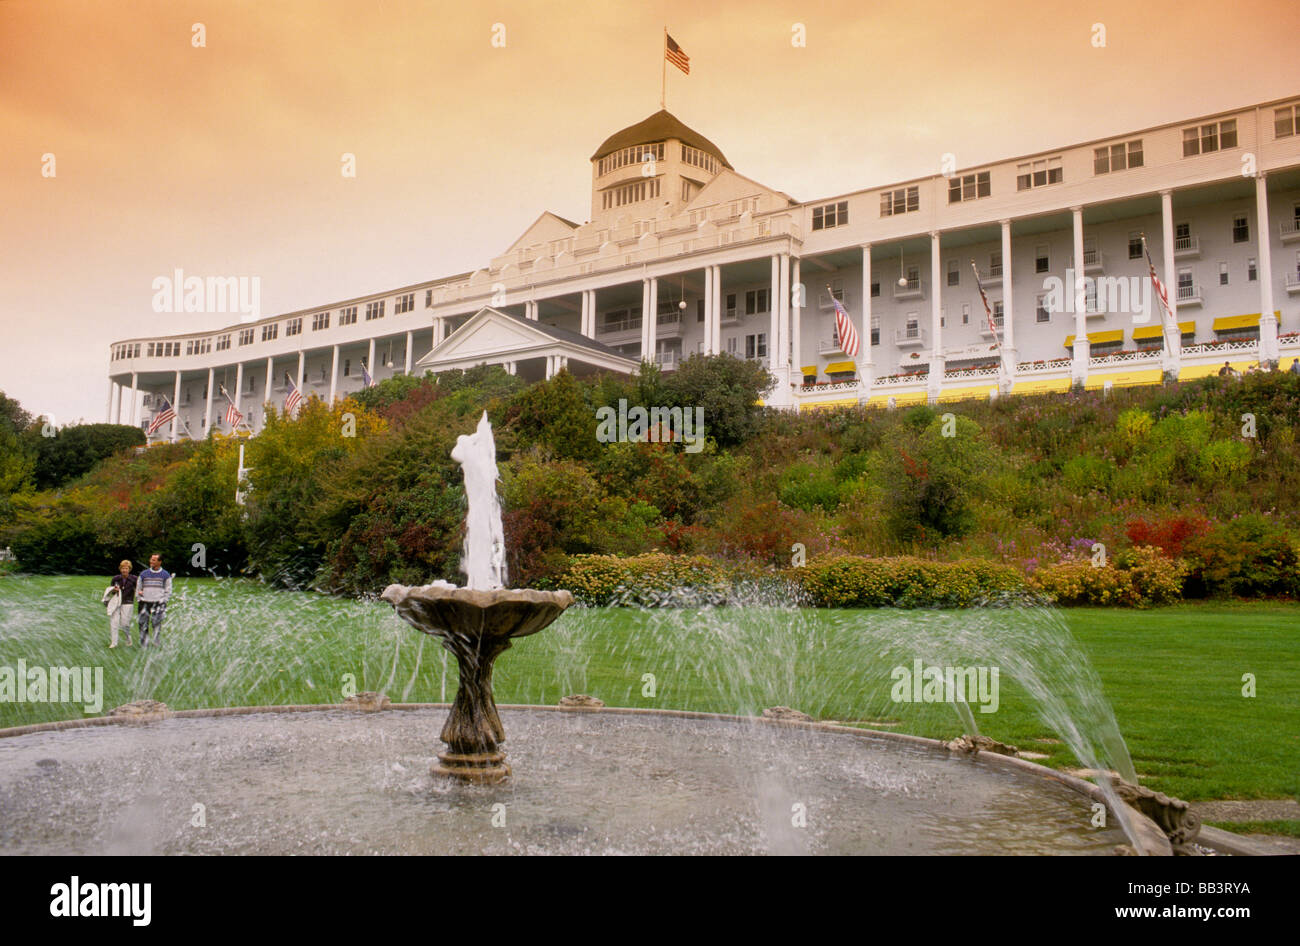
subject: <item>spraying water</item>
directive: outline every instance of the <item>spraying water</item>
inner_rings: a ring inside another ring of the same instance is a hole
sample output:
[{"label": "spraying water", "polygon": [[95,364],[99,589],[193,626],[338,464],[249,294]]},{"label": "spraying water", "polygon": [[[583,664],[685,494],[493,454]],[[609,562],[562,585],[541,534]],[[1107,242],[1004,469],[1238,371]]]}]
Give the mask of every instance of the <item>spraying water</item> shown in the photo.
[{"label": "spraying water", "polygon": [[473,435],[460,435],[450,457],[462,467],[468,504],[461,570],[467,575],[467,587],[476,590],[494,590],[506,587],[507,576],[501,508],[496,486],[499,477],[493,432],[485,411]]}]

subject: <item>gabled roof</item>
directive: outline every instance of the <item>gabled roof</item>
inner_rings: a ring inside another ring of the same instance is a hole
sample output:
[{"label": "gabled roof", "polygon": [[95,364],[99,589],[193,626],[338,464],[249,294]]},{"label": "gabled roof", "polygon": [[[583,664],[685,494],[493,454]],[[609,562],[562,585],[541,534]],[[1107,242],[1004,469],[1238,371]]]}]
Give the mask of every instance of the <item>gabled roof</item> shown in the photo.
[{"label": "gabled roof", "polygon": [[546,210],[504,251],[508,253],[521,246],[529,246],[570,236],[572,231],[578,229],[579,225]]},{"label": "gabled roof", "polygon": [[775,197],[786,202],[786,206],[793,206],[796,202],[788,195],[751,179],[732,170],[728,169],[721,172],[705,185],[693,196],[684,209],[687,210],[761,193]]},{"label": "gabled roof", "polygon": [[684,144],[706,151],[716,156],[727,169],[733,169],[718,147],[706,138],[687,126],[666,110],[660,110],[642,121],[621,130],[607,138],[591,157],[593,161],[630,146],[673,138],[681,140]]},{"label": "gabled roof", "polygon": [[466,360],[510,360],[510,353],[543,350],[549,345],[559,345],[563,348],[587,350],[596,360],[592,363],[605,367],[616,367],[620,370],[631,370],[637,363],[611,347],[570,330],[531,320],[490,307],[484,307],[437,345],[418,362],[422,366]]}]

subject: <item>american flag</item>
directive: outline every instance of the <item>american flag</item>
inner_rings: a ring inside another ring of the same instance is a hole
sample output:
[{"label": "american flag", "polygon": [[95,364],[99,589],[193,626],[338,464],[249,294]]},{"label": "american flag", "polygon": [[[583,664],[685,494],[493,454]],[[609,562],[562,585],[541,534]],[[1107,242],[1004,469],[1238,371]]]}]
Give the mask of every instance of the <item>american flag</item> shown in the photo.
[{"label": "american flag", "polygon": [[291,416],[302,402],[302,397],[298,388],[294,383],[290,375],[286,374],[286,382],[289,389],[289,393],[285,401],[285,413]]},{"label": "american flag", "polygon": [[223,385],[220,389],[221,393],[228,401],[228,406],[225,416],[225,422],[230,429],[236,428],[243,421],[243,416],[236,406]]},{"label": "american flag", "polygon": [[689,75],[690,70],[689,63],[689,57],[678,45],[671,36],[665,33],[666,44],[665,45],[665,56],[668,62],[672,63],[685,74]]},{"label": "american flag", "polygon": [[1158,277],[1146,243],[1144,234],[1142,240],[1144,253],[1148,262],[1150,275],[1156,295],[1159,300],[1162,311],[1162,324],[1166,329],[1173,320],[1173,313],[1170,306],[1167,289]]},{"label": "american flag", "polygon": [[176,418],[176,413],[174,409],[164,396],[163,399],[163,409],[157,413],[147,430],[147,435],[151,436],[157,432],[162,426]]},{"label": "american flag", "polygon": [[979,293],[986,312],[986,316],[989,329],[996,340],[999,337],[991,305],[983,288],[979,273],[974,261],[972,259],[971,263]]},{"label": "american flag", "polygon": [[364,388],[369,388],[374,386],[374,381],[367,369],[366,365],[362,362],[361,369]]},{"label": "american flag", "polygon": [[836,334],[843,352],[851,357],[856,357],[860,349],[860,339],[849,314],[828,285],[827,290],[834,305],[836,312],[835,320]]}]

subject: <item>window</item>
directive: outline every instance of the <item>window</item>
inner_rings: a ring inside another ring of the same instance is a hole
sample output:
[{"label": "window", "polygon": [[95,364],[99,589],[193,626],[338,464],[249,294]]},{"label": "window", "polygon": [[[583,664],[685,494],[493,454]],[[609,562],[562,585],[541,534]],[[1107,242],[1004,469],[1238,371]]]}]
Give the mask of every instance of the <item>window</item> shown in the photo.
[{"label": "window", "polygon": [[960,265],[958,260],[950,259],[947,265],[947,286],[960,286]]},{"label": "window", "polygon": [[254,344],[254,329],[248,329],[240,330],[239,335],[239,343],[241,346]]},{"label": "window", "polygon": [[991,277],[1001,277],[1003,273],[1003,261],[1001,251],[995,251],[990,254],[990,264],[989,273]]},{"label": "window", "polygon": [[832,306],[831,298],[833,298],[846,305],[846,296],[844,291],[842,278],[836,278],[828,280],[828,286],[830,291],[829,296],[825,295],[819,296],[823,305]]},{"label": "window", "polygon": [[727,337],[727,352],[733,356],[737,354],[738,350],[738,340],[736,336]]},{"label": "window", "polygon": [[1229,279],[1228,264],[1223,261],[1219,261],[1219,285],[1224,286],[1229,285]]},{"label": "window", "polygon": [[965,325],[969,324],[970,318],[970,303],[962,303],[961,309],[962,315],[962,324]]},{"label": "window", "polygon": [[649,180],[643,180],[619,186],[605,191],[602,196],[603,204],[602,209],[608,209],[660,196],[661,178],[657,177]]},{"label": "window", "polygon": [[328,329],[330,322],[330,312],[318,313],[312,316],[312,331]]},{"label": "window", "polygon": [[295,336],[302,333],[302,317],[290,319],[286,323],[286,336]]},{"label": "window", "polygon": [[1094,149],[1094,174],[1103,174],[1143,166],[1143,151],[1141,139]]},{"label": "window", "polygon": [[1040,274],[1049,272],[1050,268],[1050,255],[1049,246],[1045,245],[1038,245],[1035,249],[1035,273]]},{"label": "window", "polygon": [[920,289],[920,283],[919,266],[911,265],[906,267],[906,285],[905,289],[908,291],[914,291]]},{"label": "window", "polygon": [[996,301],[992,303],[994,325],[998,328],[1002,328],[1004,324],[1004,305],[1003,301]]},{"label": "window", "polygon": [[1183,129],[1183,145],[1184,157],[1210,153],[1237,147],[1237,135],[1235,119],[1189,127]]},{"label": "window", "polygon": [[339,325],[344,326],[357,323],[357,317],[358,311],[357,306],[349,306],[340,310]]},{"label": "window", "polygon": [[919,185],[888,191],[881,194],[881,208],[880,213],[882,217],[902,214],[906,212],[912,212],[919,209]]},{"label": "window", "polygon": [[766,337],[766,333],[758,333],[745,336],[745,358],[750,359],[766,357],[767,353]]},{"label": "window", "polygon": [[702,323],[705,321],[705,299],[699,298],[696,303],[697,322]]},{"label": "window", "polygon": [[[682,162],[700,168],[712,174],[717,173],[719,168],[717,160],[712,155],[698,149],[682,144]],[[662,147],[660,144],[659,159],[663,158]]]},{"label": "window", "polygon": [[1128,258],[1131,260],[1142,259],[1143,253],[1142,234],[1138,231],[1130,231],[1128,238]]},{"label": "window", "polygon": [[738,318],[737,303],[737,295],[734,293],[728,293],[725,298],[724,317],[729,320]]},{"label": "window", "polygon": [[255,388],[255,379],[250,372],[248,379],[248,393],[253,393]]},{"label": "window", "polygon": [[278,337],[278,322],[262,326],[261,339],[264,342],[274,340]]},{"label": "window", "polygon": [[990,172],[986,171],[949,178],[949,204],[991,196],[990,181]]},{"label": "window", "polygon": [[396,314],[402,314],[414,310],[414,293],[409,293],[396,297],[394,312]]},{"label": "window", "polygon": [[1063,175],[1060,156],[1020,164],[1017,168],[1017,190],[1024,190],[1059,183],[1063,181]]},{"label": "window", "polygon": [[1046,294],[1040,294],[1036,296],[1036,323],[1045,323],[1050,321],[1050,311],[1046,305]]},{"label": "window", "polygon": [[1177,272],[1177,277],[1178,299],[1192,298],[1193,294],[1193,274],[1191,268],[1180,268]]},{"label": "window", "polygon": [[848,224],[848,201],[843,201],[813,208],[812,230],[819,230],[842,226]]},{"label": "window", "polygon": [[369,321],[383,318],[385,313],[385,300],[380,300],[366,303],[365,314],[365,320]]},{"label": "window", "polygon": [[186,356],[195,354],[195,340],[188,340],[185,344],[185,352]]},{"label": "window", "polygon": [[598,175],[603,175],[623,167],[653,160],[664,161],[665,151],[665,142],[659,142],[628,147],[602,158],[598,163]]},{"label": "window", "polygon": [[906,339],[915,339],[920,337],[919,322],[918,318],[915,313],[909,313],[905,321],[905,327],[904,331]]},{"label": "window", "polygon": [[433,308],[433,291],[431,288],[426,290],[425,299],[425,308]]},{"label": "window", "polygon": [[344,377],[350,376],[350,359],[345,359],[342,373]]},{"label": "window", "polygon": [[871,345],[880,345],[880,317],[874,314],[871,319]]},{"label": "window", "polygon": [[1234,215],[1232,233],[1234,243],[1243,243],[1249,241],[1249,227],[1248,218],[1244,215]]},{"label": "window", "polygon": [[1247,261],[1247,273],[1248,281],[1257,281],[1258,276],[1257,269],[1257,263],[1255,258],[1249,258]]},{"label": "window", "polygon": [[751,290],[746,292],[746,303],[745,314],[750,315],[769,312],[769,296],[770,290],[766,289],[761,289],[757,290]]},{"label": "window", "polygon": [[880,295],[880,282],[877,280],[871,283],[870,288],[870,294],[872,298],[878,298]]},{"label": "window", "polygon": [[1300,131],[1300,103],[1275,109],[1275,138],[1290,137]]}]

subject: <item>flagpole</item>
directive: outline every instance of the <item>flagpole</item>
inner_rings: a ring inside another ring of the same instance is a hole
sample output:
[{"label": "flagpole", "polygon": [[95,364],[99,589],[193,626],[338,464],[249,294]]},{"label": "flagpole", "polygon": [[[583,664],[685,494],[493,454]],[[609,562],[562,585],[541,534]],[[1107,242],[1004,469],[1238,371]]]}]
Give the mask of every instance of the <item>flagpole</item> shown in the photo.
[{"label": "flagpole", "polygon": [[661,50],[661,110],[666,110],[666,73],[667,51],[667,32],[665,23],[663,34],[663,42]]},{"label": "flagpole", "polygon": [[998,353],[999,373],[1000,382],[1009,380],[1011,375],[1011,369],[1007,362],[998,329],[986,294],[983,288],[976,261],[972,258],[970,262],[978,290],[981,296],[981,302],[985,307],[989,329],[993,336]]}]

